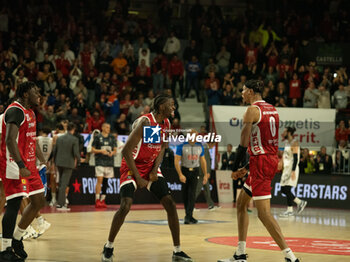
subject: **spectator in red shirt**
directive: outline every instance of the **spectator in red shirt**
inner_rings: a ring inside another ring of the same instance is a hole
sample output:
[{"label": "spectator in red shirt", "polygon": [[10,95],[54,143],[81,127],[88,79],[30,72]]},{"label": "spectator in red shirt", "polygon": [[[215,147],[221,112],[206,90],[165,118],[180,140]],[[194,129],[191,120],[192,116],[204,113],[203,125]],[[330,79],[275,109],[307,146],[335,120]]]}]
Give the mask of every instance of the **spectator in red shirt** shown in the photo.
[{"label": "spectator in red shirt", "polygon": [[131,92],[131,82],[130,82],[128,77],[127,75],[123,75],[122,80],[119,84],[119,93],[122,94],[123,94],[127,92]]},{"label": "spectator in red shirt", "polygon": [[271,67],[275,68],[277,66],[278,62],[278,52],[275,46],[274,42],[272,42],[267,52],[266,51],[266,56],[268,60],[268,66]]},{"label": "spectator in red shirt", "polygon": [[70,71],[70,67],[71,65],[68,59],[65,58],[65,52],[61,52],[61,56],[57,59],[55,60],[56,68],[57,71],[61,71],[64,77],[67,77],[69,75]]},{"label": "spectator in red shirt", "polygon": [[179,60],[177,55],[174,55],[172,59],[169,64],[168,70],[168,74],[171,81],[171,88],[173,97],[175,97],[175,92],[176,84],[178,81],[180,88],[180,94],[183,94],[183,80],[184,68],[183,63]]},{"label": "spectator in red shirt", "polygon": [[81,52],[80,53],[78,58],[82,66],[82,69],[85,75],[88,75],[90,68],[90,64],[93,65],[95,64],[95,60],[92,53],[89,49],[89,45],[87,44],[84,45],[84,50]]},{"label": "spectator in red shirt", "polygon": [[288,59],[284,58],[283,58],[280,64],[278,64],[276,68],[278,73],[279,73],[279,77],[280,81],[282,79],[286,80],[289,79],[293,71],[293,68],[289,63]]},{"label": "spectator in red shirt", "polygon": [[304,80],[306,83],[309,82],[314,81],[312,82],[318,83],[319,81],[319,75],[317,71],[314,66],[315,66],[314,62],[311,62],[309,66],[308,67],[308,73],[305,74],[304,79]]},{"label": "spectator in red shirt", "polygon": [[350,134],[350,130],[349,129],[345,127],[345,123],[344,120],[341,120],[339,123],[338,127],[335,132],[335,138],[338,144],[341,140],[349,141],[348,140],[348,135]]},{"label": "spectator in red shirt", "polygon": [[126,93],[123,100],[120,101],[120,107],[121,113],[126,114],[124,115],[128,115],[129,108],[134,104],[134,101],[131,100],[131,96],[130,93]]},{"label": "spectator in red shirt", "polygon": [[99,111],[95,110],[92,115],[92,117],[87,118],[86,123],[87,121],[87,127],[85,131],[85,132],[89,133],[96,129],[97,129],[101,131],[102,129],[102,125],[105,121],[104,117],[100,115]]},{"label": "spectator in red shirt", "polygon": [[298,79],[298,76],[296,72],[295,73],[294,71],[292,80],[290,80],[289,85],[289,98],[292,99],[297,98],[295,99],[300,99],[301,97],[301,81],[302,80]]},{"label": "spectator in red shirt", "polygon": [[164,56],[160,51],[155,58],[152,63],[152,67],[153,87],[153,92],[156,94],[162,91],[164,86],[164,81],[167,69],[167,61],[166,56]]},{"label": "spectator in red shirt", "polygon": [[210,72],[209,75],[209,79],[208,77],[205,81],[205,87],[208,99],[208,103],[207,101],[208,106],[216,105],[220,104],[221,97],[220,90],[220,83],[218,79],[216,77],[214,72]]},{"label": "spectator in red shirt", "polygon": [[137,87],[139,91],[141,91],[146,94],[151,83],[151,75],[150,66],[149,68],[146,64],[146,60],[142,59],[140,65],[137,66],[135,76],[136,74],[137,83]]},{"label": "spectator in red shirt", "polygon": [[249,43],[249,46],[248,46],[244,43],[244,39],[245,33],[242,33],[241,36],[241,42],[240,40],[241,45],[245,51],[245,65],[249,66],[258,62],[257,60],[258,58],[258,48],[254,47],[254,43],[252,42]]},{"label": "spectator in red shirt", "polygon": [[28,66],[25,70],[25,76],[27,77],[28,81],[35,81],[37,77],[38,71],[37,67],[36,69],[36,65],[35,61],[31,61]]}]

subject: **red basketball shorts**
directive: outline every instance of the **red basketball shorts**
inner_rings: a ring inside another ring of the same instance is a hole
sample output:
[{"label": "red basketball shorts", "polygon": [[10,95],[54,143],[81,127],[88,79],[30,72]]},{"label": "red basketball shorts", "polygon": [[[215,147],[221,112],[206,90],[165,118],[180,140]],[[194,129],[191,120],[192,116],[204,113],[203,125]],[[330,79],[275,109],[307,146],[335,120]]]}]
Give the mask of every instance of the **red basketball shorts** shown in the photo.
[{"label": "red basketball shorts", "polygon": [[3,173],[1,174],[2,176],[2,180],[4,188],[6,199],[7,200],[13,199],[13,198],[21,196],[26,197],[40,193],[44,192],[45,191],[41,179],[37,170],[35,171],[37,172],[33,172],[30,176],[25,178],[19,177],[17,179],[12,177],[10,178]]},{"label": "red basketball shorts", "polygon": [[277,171],[278,159],[277,155],[258,155],[256,156],[250,156],[249,166],[250,168],[250,172],[245,182],[244,187],[245,191],[250,195],[251,195],[254,200],[258,200],[267,199],[271,198],[271,182],[275,175]]}]

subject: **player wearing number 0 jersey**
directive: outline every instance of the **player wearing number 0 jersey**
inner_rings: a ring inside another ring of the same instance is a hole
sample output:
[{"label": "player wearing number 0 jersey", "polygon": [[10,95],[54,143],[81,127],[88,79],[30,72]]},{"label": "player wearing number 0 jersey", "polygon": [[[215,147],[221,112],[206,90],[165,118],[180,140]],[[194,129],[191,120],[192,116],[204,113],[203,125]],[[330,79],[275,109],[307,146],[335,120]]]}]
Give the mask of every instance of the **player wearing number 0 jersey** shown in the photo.
[{"label": "player wearing number 0 jersey", "polygon": [[274,106],[271,105],[262,100],[251,103],[251,107],[255,107],[259,112],[259,118],[257,122],[251,125],[252,127],[249,141],[248,152],[250,156],[250,173],[244,185],[245,190],[253,197],[253,200],[266,199],[271,198],[271,182],[277,170],[278,158],[277,154],[278,148],[278,134],[279,116],[277,111]]},{"label": "player wearing number 0 jersey", "polygon": [[235,179],[245,176],[247,172],[247,165],[239,169],[240,164],[245,162],[247,148],[250,156],[249,161],[250,172],[237,201],[238,239],[238,247],[232,258],[218,261],[234,261],[247,262],[246,246],[246,242],[249,220],[247,211],[249,203],[252,197],[258,212],[258,216],[283,253],[286,262],[299,262],[287,244],[277,222],[271,214],[270,208],[271,188],[271,182],[277,170],[278,160],[277,154],[278,146],[278,139],[279,117],[277,110],[271,105],[262,100],[261,96],[264,85],[262,81],[258,80],[249,80],[244,84],[242,95],[244,102],[250,105],[247,109],[243,117],[243,124],[240,141],[239,145],[236,152],[236,157],[233,166],[232,178]]}]

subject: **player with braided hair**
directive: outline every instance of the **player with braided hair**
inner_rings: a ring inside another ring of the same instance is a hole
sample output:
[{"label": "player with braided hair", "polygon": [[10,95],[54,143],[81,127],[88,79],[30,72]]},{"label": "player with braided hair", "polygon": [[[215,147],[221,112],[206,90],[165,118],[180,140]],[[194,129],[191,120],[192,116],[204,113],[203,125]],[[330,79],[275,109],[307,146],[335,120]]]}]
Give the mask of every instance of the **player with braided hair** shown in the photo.
[{"label": "player with braided hair", "polygon": [[120,170],[120,193],[121,201],[119,210],[115,213],[110,230],[108,240],[104,247],[102,258],[102,262],[111,262],[113,258],[113,243],[128,213],[133,202],[134,192],[139,188],[145,187],[157,197],[160,201],[167,213],[169,227],[172,235],[174,247],[173,258],[174,261],[193,261],[188,255],[181,250],[180,243],[180,229],[178,216],[175,203],[171,196],[166,182],[159,168],[161,163],[166,145],[161,134],[171,127],[168,119],[175,109],[173,99],[168,94],[161,94],[154,98],[153,110],[151,113],[143,115],[136,119],[132,126],[132,131],[122,151],[123,158]]}]

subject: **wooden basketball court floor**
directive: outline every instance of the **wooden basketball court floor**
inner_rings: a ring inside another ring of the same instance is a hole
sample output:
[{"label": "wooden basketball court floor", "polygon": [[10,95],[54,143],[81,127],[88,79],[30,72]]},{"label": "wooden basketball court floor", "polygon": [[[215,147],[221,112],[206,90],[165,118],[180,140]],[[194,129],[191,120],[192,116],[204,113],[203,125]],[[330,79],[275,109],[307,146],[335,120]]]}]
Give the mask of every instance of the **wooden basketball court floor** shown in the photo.
[{"label": "wooden basketball court floor", "polygon": [[[71,212],[58,213],[53,209],[45,208],[44,217],[52,224],[50,229],[43,235],[37,239],[25,240],[24,244],[29,256],[26,261],[54,261],[61,262],[100,261],[100,256],[103,246],[106,241],[111,221],[117,206],[111,206],[106,210],[97,212],[93,206],[73,207]],[[332,262],[350,261],[350,211],[340,210],[306,208],[301,216],[284,219],[277,217],[285,208],[273,208],[272,210],[280,225],[285,236],[289,238],[288,243],[298,246],[299,251],[295,251],[296,255],[303,261]],[[171,261],[172,249],[172,243],[169,229],[166,223],[166,214],[159,205],[135,205],[127,217],[126,221],[115,241],[115,253],[114,261],[127,262],[133,261],[156,262],[162,262]],[[225,206],[213,212],[208,211],[203,205],[199,212],[194,212],[194,217],[205,223],[190,225],[181,224],[181,248],[198,262],[209,262],[232,256],[235,247],[229,245],[237,244],[233,237],[237,235],[236,208],[229,206]],[[270,237],[257,217],[257,213],[254,208],[250,216],[250,225],[248,235],[254,243],[247,243],[248,261],[267,262],[284,261],[281,251],[268,249],[276,249],[276,246],[272,240],[259,237]],[[179,204],[178,213],[181,220],[184,216],[184,211]],[[312,253],[316,251],[327,254]]]}]

